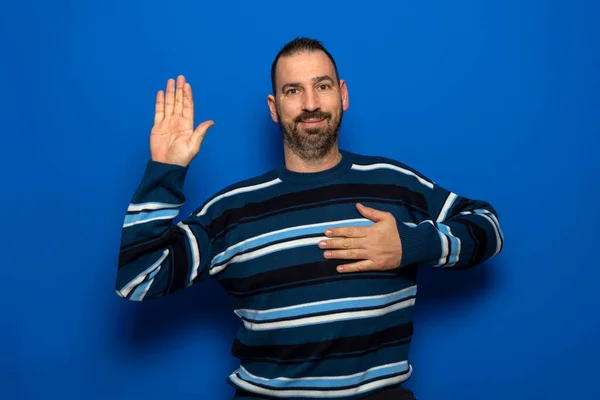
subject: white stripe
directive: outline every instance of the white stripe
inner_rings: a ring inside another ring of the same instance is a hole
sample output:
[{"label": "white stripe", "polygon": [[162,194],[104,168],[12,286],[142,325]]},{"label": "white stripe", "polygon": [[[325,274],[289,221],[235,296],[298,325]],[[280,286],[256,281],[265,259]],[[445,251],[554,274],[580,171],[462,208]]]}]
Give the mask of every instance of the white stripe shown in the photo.
[{"label": "white stripe", "polygon": [[[148,281],[137,287],[133,294],[131,295],[130,299],[134,301],[142,301],[145,296],[149,290],[155,278],[153,277]],[[141,288],[143,288],[142,292],[138,294],[138,293]]]},{"label": "white stripe", "polygon": [[433,183],[419,176],[413,172],[404,168],[399,167],[391,164],[385,163],[375,163],[377,164],[363,165],[353,164],[351,169],[363,171],[368,171],[378,169],[391,169],[416,178],[419,182],[431,189],[433,189]]},{"label": "white stripe", "polygon": [[169,253],[169,249],[165,249],[162,254],[160,258],[153,264],[148,268],[141,273],[135,278],[126,285],[119,291],[117,293],[122,297],[127,297],[130,291],[134,289],[138,285],[143,282],[147,275],[151,273],[156,269],[160,267],[162,263],[166,258]]},{"label": "white stripe", "polygon": [[441,246],[441,254],[440,258],[437,264],[433,267],[439,267],[445,264],[448,260],[449,248],[448,242],[449,240],[444,233],[437,229],[434,222],[430,220],[425,220],[420,223],[428,223],[432,225],[434,229],[438,234],[440,238]]},{"label": "white stripe", "polygon": [[409,364],[409,369],[406,373],[399,376],[373,381],[350,389],[332,390],[272,390],[257,386],[242,380],[236,376],[237,371],[230,375],[230,379],[237,385],[248,391],[263,395],[278,397],[304,397],[327,398],[332,398],[348,396],[359,394],[386,386],[400,383],[406,381],[412,374],[412,366]]},{"label": "white stripe", "polygon": [[449,194],[436,220],[436,222],[440,222],[445,220],[448,212],[457,197],[457,195],[453,193],[449,193]]},{"label": "white stripe", "polygon": [[500,228],[498,220],[495,217],[490,211],[483,209],[477,209],[479,210],[461,212],[461,214],[466,215],[479,215],[485,218],[490,222],[492,226],[495,233],[496,239],[496,249],[492,256],[496,256],[500,252],[504,238],[502,230]]},{"label": "white stripe", "polygon": [[213,275],[219,273],[233,263],[237,263],[247,261],[271,253],[288,249],[315,244],[322,240],[330,239],[324,235],[320,237],[316,237],[293,240],[276,244],[250,252],[235,256],[227,262],[211,269],[209,274]]},{"label": "white stripe", "polygon": [[193,282],[193,281],[197,276],[200,263],[200,254],[197,241],[195,236],[190,227],[183,223],[184,222],[179,222],[177,225],[183,229],[186,233],[190,247],[192,258],[192,267],[190,273],[189,280],[185,286],[190,286]]},{"label": "white stripe", "polygon": [[491,218],[492,214],[489,211],[485,210],[475,210],[476,215],[480,215],[488,220],[491,224],[494,230],[496,238],[496,249],[492,257],[497,255],[500,251],[502,247],[502,243],[503,239],[501,237],[502,235],[499,226],[496,225],[496,221]]},{"label": "white stripe", "polygon": [[416,289],[416,285],[414,285],[395,292],[380,295],[356,297],[343,298],[339,298],[331,300],[327,300],[296,305],[285,307],[276,308],[264,310],[238,309],[233,311],[236,313],[249,313],[258,315],[261,314],[290,310],[307,307],[312,307],[320,305],[354,301],[374,300],[388,297],[392,297],[404,292],[409,292]]},{"label": "white stripe", "polygon": [[275,231],[265,233],[245,240],[237,243],[231,246],[224,251],[216,255],[211,261],[211,265],[214,265],[216,259],[221,257],[225,254],[234,250],[240,247],[244,246],[244,250],[251,246],[245,246],[252,242],[260,240],[270,236],[274,236],[279,235],[283,233],[292,231],[297,230],[301,230],[309,228],[337,226],[341,224],[347,224],[363,222],[369,220],[365,218],[359,218],[353,219],[334,221],[324,222],[325,223],[311,224],[291,227]]},{"label": "white stripe", "polygon": [[145,210],[154,210],[174,208],[180,208],[184,203],[178,204],[174,204],[158,202],[146,202],[144,203],[131,203],[128,208],[126,212],[135,212]]},{"label": "white stripe", "polygon": [[320,324],[345,320],[353,319],[378,317],[403,308],[409,307],[414,305],[416,299],[412,298],[392,305],[374,310],[361,311],[345,312],[320,316],[308,317],[291,320],[282,321],[267,323],[254,323],[243,320],[243,322],[246,328],[257,331],[261,330],[280,329],[317,324]]},{"label": "white stripe", "polygon": [[245,187],[241,187],[227,192],[217,196],[207,203],[201,210],[197,215],[198,216],[204,215],[207,211],[209,207],[218,201],[224,198],[241,193],[249,192],[262,189],[282,182],[279,178],[277,178],[270,181],[255,185]]},{"label": "white stripe", "polygon": [[500,229],[500,224],[498,220],[495,215],[488,210],[484,209],[475,209],[477,210],[473,210],[477,213],[481,213],[485,214],[491,218],[494,222],[497,232],[503,241],[504,241],[504,237],[501,227]]},{"label": "white stripe", "polygon": [[337,376],[318,376],[298,378],[279,377],[270,379],[268,378],[260,377],[250,373],[250,372],[241,365],[239,369],[254,379],[266,382],[280,381],[287,382],[300,382],[308,380],[340,380],[349,379],[367,374],[371,372],[387,368],[400,366],[402,365],[406,365],[409,363],[406,361],[402,361],[400,362],[387,364],[374,367],[368,369],[354,374],[349,375]]}]

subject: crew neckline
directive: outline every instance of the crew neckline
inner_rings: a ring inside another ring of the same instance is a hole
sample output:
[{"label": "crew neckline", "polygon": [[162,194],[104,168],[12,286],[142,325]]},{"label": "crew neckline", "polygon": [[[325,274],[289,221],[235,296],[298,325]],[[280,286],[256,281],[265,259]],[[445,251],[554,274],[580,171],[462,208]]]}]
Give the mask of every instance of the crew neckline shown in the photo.
[{"label": "crew neckline", "polygon": [[341,154],[341,159],[337,164],[330,168],[322,171],[314,172],[298,172],[289,170],[284,164],[277,168],[277,175],[282,181],[297,184],[316,184],[334,180],[339,178],[348,171],[349,171],[352,165],[352,154],[344,149],[338,149]]}]

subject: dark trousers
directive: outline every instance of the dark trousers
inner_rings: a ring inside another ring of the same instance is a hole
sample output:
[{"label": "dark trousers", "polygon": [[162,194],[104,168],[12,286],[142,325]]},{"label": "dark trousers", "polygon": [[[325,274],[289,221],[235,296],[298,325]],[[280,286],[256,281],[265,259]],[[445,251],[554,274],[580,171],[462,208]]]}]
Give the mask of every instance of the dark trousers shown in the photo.
[{"label": "dark trousers", "polygon": [[394,388],[386,389],[376,392],[364,398],[364,400],[416,400],[413,392],[405,388],[399,387]]},{"label": "dark trousers", "polygon": [[[364,400],[416,400],[413,392],[405,388],[399,387],[394,387],[381,390],[371,394],[361,399]],[[266,397],[252,394],[238,389],[235,394],[234,400],[248,400],[269,399]]]}]

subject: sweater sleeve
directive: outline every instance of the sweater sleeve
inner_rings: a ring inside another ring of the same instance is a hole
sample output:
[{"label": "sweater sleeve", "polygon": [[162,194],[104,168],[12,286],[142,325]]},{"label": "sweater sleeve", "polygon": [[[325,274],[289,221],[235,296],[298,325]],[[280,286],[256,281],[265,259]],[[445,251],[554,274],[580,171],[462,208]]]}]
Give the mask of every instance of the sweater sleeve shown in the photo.
[{"label": "sweater sleeve", "polygon": [[182,190],[187,171],[186,167],[150,161],[147,165],[142,179],[126,211],[121,233],[121,239],[116,280],[116,291],[119,296],[134,301],[147,300],[171,294],[206,278],[206,264],[204,255],[208,253],[209,247],[208,235],[198,218],[192,214],[178,223],[174,222],[186,200]]},{"label": "sweater sleeve", "polygon": [[503,249],[504,239],[497,212],[489,202],[462,197],[434,183],[431,187],[427,202],[429,218],[417,224],[409,224],[399,221],[397,223],[403,251],[400,267],[411,265],[423,265],[455,269],[467,269],[478,265],[497,255]]}]

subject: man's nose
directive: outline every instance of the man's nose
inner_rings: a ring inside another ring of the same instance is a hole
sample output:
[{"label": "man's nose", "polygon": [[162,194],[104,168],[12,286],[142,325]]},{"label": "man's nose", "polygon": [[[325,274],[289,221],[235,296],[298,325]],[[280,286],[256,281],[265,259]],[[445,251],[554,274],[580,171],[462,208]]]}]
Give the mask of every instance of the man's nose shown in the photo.
[{"label": "man's nose", "polygon": [[310,91],[306,91],[304,96],[303,97],[303,109],[307,111],[315,111],[319,109],[320,105],[318,98],[318,97],[314,92]]}]

